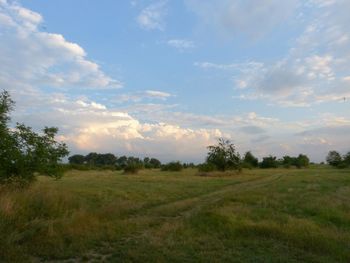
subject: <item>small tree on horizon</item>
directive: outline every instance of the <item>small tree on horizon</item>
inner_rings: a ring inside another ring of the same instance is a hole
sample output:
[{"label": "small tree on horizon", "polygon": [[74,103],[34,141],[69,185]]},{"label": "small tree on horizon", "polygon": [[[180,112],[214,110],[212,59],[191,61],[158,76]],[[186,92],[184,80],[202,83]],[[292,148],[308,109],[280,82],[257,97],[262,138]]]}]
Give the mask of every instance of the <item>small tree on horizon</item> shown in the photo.
[{"label": "small tree on horizon", "polygon": [[208,147],[209,152],[208,153],[206,161],[209,164],[215,166],[217,170],[223,171],[230,170],[237,170],[241,169],[241,161],[239,153],[237,152],[236,151],[234,144],[229,140],[223,138],[219,138],[218,141],[217,145],[213,145]]},{"label": "small tree on horizon", "polygon": [[243,158],[243,164],[244,166],[248,166],[248,168],[258,167],[258,158],[255,157],[251,152],[252,151],[247,151],[249,152],[246,152]]},{"label": "small tree on horizon", "polygon": [[337,167],[341,165],[343,161],[342,156],[338,153],[340,152],[334,151],[330,151],[327,156],[326,159],[327,163],[332,166]]},{"label": "small tree on horizon", "polygon": [[271,156],[266,157],[265,156],[260,164],[260,167],[263,168],[277,168],[278,166],[278,164],[277,157],[273,156],[269,155]]}]

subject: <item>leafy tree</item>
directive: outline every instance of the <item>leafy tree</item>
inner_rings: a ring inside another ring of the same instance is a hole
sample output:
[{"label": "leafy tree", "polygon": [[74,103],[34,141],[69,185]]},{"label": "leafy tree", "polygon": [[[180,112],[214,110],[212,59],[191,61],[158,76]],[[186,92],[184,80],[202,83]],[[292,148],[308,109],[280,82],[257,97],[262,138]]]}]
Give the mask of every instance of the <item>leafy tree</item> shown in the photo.
[{"label": "leafy tree", "polygon": [[68,159],[69,163],[72,164],[83,165],[85,162],[85,156],[77,154],[76,155],[70,156]]},{"label": "leafy tree", "polygon": [[230,141],[222,138],[220,138],[217,145],[209,146],[208,149],[209,151],[207,157],[207,163],[213,165],[219,170],[223,171],[228,170],[236,170],[241,168],[241,162],[239,153],[236,152],[234,144]]},{"label": "leafy tree", "polygon": [[127,156],[122,156],[118,158],[117,159],[117,163],[116,161],[118,168],[119,166],[122,170],[123,169],[127,166],[128,158]]},{"label": "leafy tree", "polygon": [[154,158],[151,158],[149,162],[152,166],[154,168],[160,168],[161,167],[161,163],[158,159]]},{"label": "leafy tree", "polygon": [[284,156],[282,159],[282,164],[285,168],[289,168],[293,165],[295,164],[295,158],[293,157],[288,156]]},{"label": "leafy tree", "polygon": [[100,166],[114,166],[116,163],[117,159],[114,154],[109,153],[105,153],[107,154],[98,154],[97,157],[95,165]]},{"label": "leafy tree", "polygon": [[302,154],[298,154],[300,155],[296,158],[295,159],[295,166],[298,168],[305,168],[309,166],[310,162],[309,158],[308,157],[308,156]]},{"label": "leafy tree", "polygon": [[9,113],[14,107],[14,103],[11,99],[8,91],[3,91],[0,95],[0,182],[4,183],[12,181],[19,181],[25,183],[35,180],[35,173],[39,173],[45,175],[58,178],[63,175],[63,170],[60,165],[61,159],[69,153],[66,144],[57,142],[55,139],[58,129],[53,127],[45,127],[41,134],[37,134],[30,127],[17,123],[15,128],[11,129],[7,126],[10,119]]},{"label": "leafy tree", "polygon": [[348,152],[343,158],[343,160],[346,165],[346,166],[350,166],[350,152]]},{"label": "leafy tree", "polygon": [[278,163],[277,158],[273,156],[268,156],[270,157],[264,157],[261,163],[260,162],[260,167],[263,168],[276,168],[278,167]]},{"label": "leafy tree", "polygon": [[258,159],[249,151],[245,153],[243,160],[243,165],[248,168],[257,167],[258,167]]},{"label": "leafy tree", "polygon": [[327,156],[326,159],[327,163],[332,166],[337,167],[341,165],[343,160],[342,159],[341,155],[336,151],[330,151]]},{"label": "leafy tree", "polygon": [[96,152],[93,152],[89,153],[89,154],[85,156],[85,161],[87,165],[92,166],[96,166],[97,164],[98,154]]}]

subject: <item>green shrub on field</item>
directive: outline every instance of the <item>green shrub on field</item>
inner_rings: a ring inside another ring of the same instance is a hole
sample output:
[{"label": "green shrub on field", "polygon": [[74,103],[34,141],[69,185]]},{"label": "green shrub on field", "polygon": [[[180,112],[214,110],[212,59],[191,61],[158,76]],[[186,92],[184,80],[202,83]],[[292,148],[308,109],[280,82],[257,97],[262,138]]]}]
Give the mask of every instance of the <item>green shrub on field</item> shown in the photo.
[{"label": "green shrub on field", "polygon": [[183,168],[182,164],[178,161],[176,162],[171,162],[162,166],[161,170],[164,171],[181,171]]},{"label": "green shrub on field", "polygon": [[217,170],[216,166],[210,163],[203,163],[205,164],[200,164],[198,167],[198,171],[201,172],[212,172],[216,170]]},{"label": "green shrub on field", "polygon": [[130,162],[132,163],[129,163],[125,166],[124,171],[125,174],[137,174],[142,168],[143,170],[143,165],[140,163],[134,162]]}]

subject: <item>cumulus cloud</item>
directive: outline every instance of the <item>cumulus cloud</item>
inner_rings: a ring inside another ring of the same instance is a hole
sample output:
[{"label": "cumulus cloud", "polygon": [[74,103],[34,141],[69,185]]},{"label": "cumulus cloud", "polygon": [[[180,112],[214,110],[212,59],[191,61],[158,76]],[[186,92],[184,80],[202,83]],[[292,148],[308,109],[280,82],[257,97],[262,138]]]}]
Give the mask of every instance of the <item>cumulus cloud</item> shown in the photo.
[{"label": "cumulus cloud", "polygon": [[30,85],[40,86],[47,85],[59,87],[68,87],[73,86],[97,88],[117,88],[121,86],[121,83],[111,78],[101,71],[99,65],[87,59],[86,51],[77,44],[67,41],[62,35],[49,33],[40,31],[40,25],[43,20],[42,16],[13,2],[2,1],[0,4],[0,32],[1,36],[0,47],[0,81],[4,88],[9,89],[9,83],[17,83],[23,86]]},{"label": "cumulus cloud", "polygon": [[39,107],[31,107],[32,112],[23,113],[15,116],[17,121],[24,121],[31,124],[36,128],[40,128],[43,118],[47,125],[54,125],[60,122],[61,138],[68,143],[72,152],[88,152],[92,151],[103,152],[112,152],[117,154],[144,155],[149,155],[157,157],[164,161],[177,160],[190,160],[198,162],[203,160],[207,146],[215,142],[217,138],[223,136],[222,132],[218,129],[190,128],[165,122],[142,122],[127,112],[116,108],[109,108],[99,103],[88,100],[79,100],[73,101],[69,98],[61,94],[45,98],[48,106],[45,112],[40,112]]},{"label": "cumulus cloud", "polygon": [[166,7],[167,1],[163,0],[164,1],[159,1],[152,4],[143,9],[137,18],[137,21],[141,28],[147,30],[164,30],[165,26],[165,18],[167,11],[166,12]]},{"label": "cumulus cloud", "polygon": [[[229,64],[222,64],[210,62],[196,62],[195,66],[208,70],[221,70],[226,71],[233,77],[235,89],[239,95],[234,97],[244,100],[251,100],[258,99],[270,101],[275,104],[289,107],[293,106],[304,107],[325,102],[338,101],[350,97],[350,84],[347,80],[350,66],[350,19],[347,11],[350,7],[350,2],[343,0],[336,1],[322,0],[317,0],[304,3],[304,9],[308,10],[309,16],[301,25],[306,26],[301,34],[292,42],[292,46],[286,54],[275,62],[256,61],[236,62]],[[232,4],[234,11],[244,4],[239,1],[234,3],[228,1],[222,1],[229,11]],[[267,6],[275,6],[277,10],[281,10],[276,1],[268,1]],[[241,16],[246,15],[249,19],[254,20],[248,11],[243,8]],[[278,1],[283,6],[286,1]],[[286,2],[294,6],[295,2]],[[263,12],[264,8],[257,13]],[[250,2],[248,6],[252,7]],[[264,5],[256,5],[256,7]],[[259,19],[255,21],[263,21]]]}]

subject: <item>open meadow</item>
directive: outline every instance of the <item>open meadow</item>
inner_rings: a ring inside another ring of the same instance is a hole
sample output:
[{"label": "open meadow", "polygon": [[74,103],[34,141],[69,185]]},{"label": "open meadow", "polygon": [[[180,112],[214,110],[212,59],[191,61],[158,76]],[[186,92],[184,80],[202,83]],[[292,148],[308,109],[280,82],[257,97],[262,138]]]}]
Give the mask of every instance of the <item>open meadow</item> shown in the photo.
[{"label": "open meadow", "polygon": [[244,170],[239,174],[229,174],[206,177],[198,176],[196,169],[186,169],[181,172],[162,172],[158,170],[144,170],[136,175],[125,175],[121,172],[103,171],[68,171],[60,181],[43,177],[27,189],[19,190],[0,189],[0,262],[36,262],[40,261],[59,262],[244,262],[350,262],[350,169],[339,170],[324,166],[305,169],[262,169]]}]

